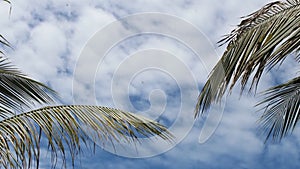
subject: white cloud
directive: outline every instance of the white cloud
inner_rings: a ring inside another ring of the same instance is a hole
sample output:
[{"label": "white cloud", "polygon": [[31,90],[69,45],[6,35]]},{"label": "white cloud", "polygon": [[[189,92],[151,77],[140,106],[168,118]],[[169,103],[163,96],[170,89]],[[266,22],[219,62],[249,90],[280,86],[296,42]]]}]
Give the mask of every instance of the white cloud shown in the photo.
[{"label": "white cloud", "polygon": [[[111,96],[111,87],[112,75],[122,62],[138,53],[147,50],[160,50],[177,56],[195,78],[198,83],[203,83],[208,74],[203,67],[204,63],[214,64],[217,58],[205,57],[205,53],[210,51],[202,50],[203,58],[205,63],[198,62],[197,56],[193,55],[189,48],[171,38],[149,34],[137,36],[127,39],[115,45],[107,44],[111,49],[106,55],[102,65],[91,75],[85,74],[95,71],[87,59],[81,63],[77,63],[79,57],[88,40],[94,35],[117,18],[121,18],[131,14],[146,12],[164,12],[182,18],[196,26],[214,43],[218,41],[222,35],[226,34],[239,23],[240,17],[248,14],[270,1],[264,0],[246,1],[228,0],[226,2],[215,0],[187,1],[178,0],[174,1],[161,1],[157,0],[149,2],[141,1],[129,2],[91,1],[45,1],[14,1],[11,17],[7,13],[7,5],[1,6],[0,15],[1,32],[12,44],[15,49],[7,52],[12,61],[25,72],[36,79],[47,82],[60,93],[65,103],[72,103],[72,89],[73,75],[77,64],[82,64],[85,71],[78,75],[82,80],[92,77],[92,81],[81,81],[76,89],[76,95],[83,103],[95,103],[94,93],[99,105],[114,106]],[[245,96],[239,101],[238,90],[234,90],[233,94],[228,98],[225,113],[219,127],[213,136],[204,144],[197,144],[201,125],[199,120],[186,139],[171,150],[160,156],[144,159],[135,160],[118,157],[99,150],[102,154],[83,160],[83,166],[88,166],[108,168],[146,168],[151,166],[158,168],[200,168],[224,168],[229,167],[254,168],[275,167],[271,162],[278,156],[284,159],[276,161],[277,167],[284,166],[284,160],[290,160],[284,155],[290,156],[291,167],[296,167],[299,154],[297,150],[299,146],[295,139],[299,141],[299,134],[295,134],[294,138],[289,138],[280,145],[272,145],[267,148],[263,145],[263,140],[256,135],[256,121],[259,114],[254,114],[255,110],[252,106],[257,102],[254,98]],[[143,65],[152,62],[154,58],[159,64],[168,66],[172,65],[169,70],[175,70],[171,76],[157,74],[150,71],[143,76],[137,76],[132,86],[122,85],[132,78],[131,71],[135,69],[137,62],[127,63],[127,69],[119,73],[120,77],[117,80],[116,90],[117,96],[123,106],[129,109],[127,92],[130,88],[131,95],[138,95],[136,103],[150,102],[154,105],[153,110],[160,110],[159,103],[164,101],[165,96],[159,95],[158,100],[147,100],[152,90],[159,88],[166,92],[171,87],[176,91],[171,77],[176,77],[177,82],[181,84],[186,93],[193,92],[191,78],[176,61],[165,60],[149,56],[137,63]],[[138,26],[131,27],[123,23],[126,28],[124,32],[119,31],[115,34],[106,34],[102,36],[105,42],[123,35],[132,28],[138,29],[149,28],[156,25],[142,20],[136,20]],[[174,121],[180,106],[175,105],[177,97],[173,97],[173,104],[167,104],[164,116]],[[275,74],[278,80],[294,76],[295,68],[289,65],[283,67],[281,72]],[[261,81],[260,89],[264,89],[275,82],[273,74],[267,74],[266,79]],[[174,31],[182,30],[182,24],[175,27],[163,27],[165,31],[170,30]],[[185,31],[184,36],[193,42],[197,38]],[[191,95],[190,100],[186,100],[187,104],[194,105],[195,97]],[[193,117],[193,112],[184,112],[187,119]],[[105,44],[99,44],[98,50],[106,48]],[[94,79],[96,85],[95,92],[90,88],[94,83]],[[217,50],[220,55],[223,51],[224,47]],[[288,65],[294,62],[288,59]],[[184,128],[189,124],[181,124]],[[156,148],[164,147],[158,144]],[[139,151],[148,151],[146,148]],[[152,117],[158,115],[154,113]]]}]

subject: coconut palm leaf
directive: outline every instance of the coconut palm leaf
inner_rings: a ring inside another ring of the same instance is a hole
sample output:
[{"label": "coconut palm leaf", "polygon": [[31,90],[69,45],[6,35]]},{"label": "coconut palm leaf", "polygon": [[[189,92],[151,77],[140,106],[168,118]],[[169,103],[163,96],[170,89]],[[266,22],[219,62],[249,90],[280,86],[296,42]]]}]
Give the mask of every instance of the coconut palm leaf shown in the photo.
[{"label": "coconut palm leaf", "polygon": [[[243,18],[240,24],[230,34],[226,36],[218,42],[222,45],[228,43],[227,47],[221,58],[212,71],[198,98],[195,113],[195,117],[203,113],[210,108],[211,104],[219,102],[226,92],[226,90],[230,92],[235,85],[239,82],[241,83],[241,94],[245,89],[247,84],[250,84],[249,91],[255,91],[263,72],[271,70],[275,65],[280,64],[292,53],[299,51],[300,47],[300,0],[288,0],[284,2],[280,1],[273,2],[266,5],[259,10]],[[223,76],[219,76],[221,72]]]},{"label": "coconut palm leaf", "polygon": [[41,145],[41,135],[48,140],[49,148],[53,154],[54,160],[60,155],[65,163],[66,152],[69,151],[73,162],[83,143],[87,145],[87,141],[95,142],[99,140],[103,142],[110,142],[113,144],[117,142],[124,142],[128,143],[138,141],[140,136],[145,137],[158,136],[163,139],[171,141],[173,136],[169,133],[165,127],[157,123],[142,117],[115,109],[97,106],[70,105],[47,107],[23,113],[23,107],[31,108],[39,104],[43,104],[54,103],[52,96],[56,94],[53,90],[41,83],[31,79],[12,66],[4,57],[0,57],[0,152],[0,166],[7,168],[18,168],[31,167],[35,161],[37,167],[39,161]]},{"label": "coconut palm leaf", "polygon": [[29,167],[35,161],[39,160],[40,137],[39,130],[41,130],[42,134],[49,141],[49,149],[53,152],[55,158],[59,153],[64,160],[66,156],[66,149],[69,150],[73,161],[75,156],[80,150],[80,141],[85,144],[87,140],[95,141],[110,142],[114,143],[119,142],[124,142],[131,143],[138,140],[140,136],[150,137],[151,136],[158,136],[166,140],[171,140],[172,136],[165,127],[157,123],[142,117],[115,109],[104,107],[79,105],[59,106],[47,107],[20,114],[4,120],[0,121],[0,164],[6,168]]},{"label": "coconut palm leaf", "polygon": [[53,103],[53,98],[51,97],[56,95],[55,91],[51,89],[45,85],[29,78],[23,74],[9,63],[6,58],[0,56],[0,109],[5,109],[9,108],[17,111],[21,111],[25,108],[31,108],[37,104],[49,103]]},{"label": "coconut palm leaf", "polygon": [[257,105],[265,105],[264,108],[265,110],[259,121],[260,123],[260,127],[262,132],[267,135],[267,140],[270,136],[274,141],[278,141],[275,139],[280,139],[290,133],[295,127],[299,119],[300,109],[300,77],[297,77],[288,82],[274,87],[264,92],[266,96],[264,100]]}]

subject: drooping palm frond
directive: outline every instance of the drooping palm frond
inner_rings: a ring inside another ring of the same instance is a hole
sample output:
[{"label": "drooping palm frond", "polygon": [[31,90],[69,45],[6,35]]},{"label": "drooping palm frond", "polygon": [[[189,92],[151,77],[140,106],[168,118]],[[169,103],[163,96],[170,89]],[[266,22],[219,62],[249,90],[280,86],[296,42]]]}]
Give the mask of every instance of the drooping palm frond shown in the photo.
[{"label": "drooping palm frond", "polygon": [[[226,92],[231,90],[239,80],[241,83],[241,94],[245,89],[247,84],[251,85],[248,91],[255,90],[264,71],[272,69],[275,65],[280,64],[291,54],[300,50],[300,0],[287,0],[286,2],[278,1],[267,4],[259,10],[243,18],[239,26],[223,39],[218,42],[222,45],[228,43],[227,47],[221,58],[212,71],[198,98],[195,113],[195,117],[203,113],[210,108],[211,104],[219,102]],[[288,113],[287,109],[287,105],[294,106],[298,103],[292,104],[284,103],[276,101],[282,97],[274,94],[272,98],[268,97],[265,101],[269,101],[271,105],[275,106],[276,108],[269,108],[262,117],[265,128],[269,133],[275,137],[283,137],[295,123],[281,123],[289,126],[280,126],[279,122],[280,117]],[[291,93],[285,95],[285,99],[291,100],[295,100],[295,96]],[[269,92],[279,94],[277,90],[280,87],[276,87],[269,90]],[[272,118],[264,118],[272,113]],[[277,118],[276,125],[271,121]],[[276,128],[267,125],[274,124]],[[279,93],[283,95],[282,91]],[[283,84],[284,86],[289,84]],[[275,109],[276,111],[272,112]]]},{"label": "drooping palm frond", "polygon": [[266,141],[269,138],[271,138],[275,141],[279,140],[283,137],[292,132],[296,125],[299,119],[300,111],[300,77],[298,77],[293,79],[286,83],[271,88],[264,92],[266,96],[264,100],[257,105],[265,105],[264,108],[265,110],[259,121],[263,133],[267,135]]},{"label": "drooping palm frond", "polygon": [[[228,42],[226,50],[220,60],[212,71],[207,82],[199,95],[198,103],[196,109],[196,115],[208,109],[211,103],[218,101],[224,94],[226,90],[230,91],[240,78],[242,90],[243,91],[252,74],[254,75],[251,84],[250,90],[256,88],[260,78],[265,69],[270,69],[275,65],[283,61],[291,53],[299,50],[300,46],[300,19],[299,15],[300,11],[300,0],[289,0],[285,2],[278,1],[267,4],[259,10],[249,15],[242,20],[238,27],[218,43],[224,44]],[[218,75],[221,69],[223,70],[224,76],[217,80],[216,79],[221,77]],[[210,84],[213,80],[216,84]]]},{"label": "drooping palm frond", "polygon": [[[57,93],[53,90],[45,85],[39,82],[28,77],[12,65],[4,55],[4,52],[0,51],[0,118],[8,117],[13,115],[24,110],[24,108],[33,108],[37,104],[54,103],[52,96],[56,97]],[[0,34],[0,45],[12,48],[11,45],[8,41],[4,36]],[[9,0],[2,0],[8,3],[11,5],[11,3]],[[11,6],[10,7],[10,13],[11,11]]]},{"label": "drooping palm frond", "polygon": [[51,97],[56,95],[56,92],[45,85],[41,83],[29,78],[23,74],[9,63],[6,58],[0,56],[0,109],[12,109],[19,112],[27,108],[32,108],[36,104],[53,103],[53,98]]},{"label": "drooping palm frond", "polygon": [[202,89],[201,93],[199,94],[195,110],[195,119],[199,114],[199,112],[203,113],[205,110],[209,109],[212,103],[216,103],[220,102],[222,97],[224,94],[226,90],[226,86],[225,85],[221,85],[224,80],[223,78],[225,77],[225,71],[222,65],[221,64],[217,64],[214,68],[214,69],[211,73],[210,77],[207,81]]},{"label": "drooping palm frond", "polygon": [[[80,150],[80,142],[85,143],[89,140],[94,141],[99,140],[105,142],[124,142],[131,143],[138,140],[140,135],[148,137],[153,136],[158,136],[166,140],[171,140],[172,136],[167,130],[166,128],[156,122],[147,119],[130,113],[123,112],[119,110],[105,107],[78,105],[74,105],[72,106],[59,106],[47,107],[20,114],[4,120],[0,121],[0,163],[6,168],[15,168],[19,166],[31,167],[30,164],[39,160],[40,137],[39,130],[40,129],[49,142],[49,147],[56,157],[58,153],[64,158],[66,157],[66,151],[70,151],[71,156],[73,161],[75,156]],[[91,129],[93,132],[89,133]]]},{"label": "drooping palm frond", "polygon": [[18,168],[26,166],[29,167],[34,161],[38,162],[40,154],[39,152],[41,147],[39,129],[40,129],[44,137],[48,140],[50,149],[53,153],[55,158],[59,152],[64,159],[68,150],[70,152],[73,162],[76,155],[80,149],[80,144],[84,143],[88,140],[95,142],[98,140],[105,142],[113,142],[124,141],[128,143],[139,140],[139,136],[147,137],[158,136],[166,140],[171,141],[173,136],[168,132],[166,128],[158,123],[136,115],[115,109],[103,107],[93,106],[68,105],[64,106],[46,107],[25,113],[22,113],[23,107],[31,108],[37,103],[43,104],[48,103],[54,103],[51,96],[57,93],[53,90],[41,83],[31,79],[22,74],[19,70],[15,69],[5,58],[0,58],[0,143],[0,166],[7,168]]},{"label": "drooping palm frond", "polygon": [[[22,113],[22,106],[26,106],[30,109],[36,103],[48,103],[53,101],[51,97],[55,92],[43,84],[29,78],[24,75],[3,58],[0,58],[0,140],[0,166],[7,168],[18,168],[26,166],[30,167],[34,161],[38,163],[40,154],[39,152],[41,147],[40,140],[41,135],[38,131],[40,129],[44,136],[49,142],[49,146],[55,158],[59,152],[64,159],[68,150],[70,152],[73,162],[76,155],[80,149],[80,144],[84,143],[88,140],[95,142],[98,140],[105,142],[112,142],[124,141],[128,143],[139,140],[139,136],[147,137],[158,136],[166,140],[171,141],[173,136],[168,132],[166,128],[158,123],[136,115],[118,110],[104,107],[92,106],[68,105],[64,106],[46,107],[25,113]],[[17,114],[13,110],[18,112]]]}]

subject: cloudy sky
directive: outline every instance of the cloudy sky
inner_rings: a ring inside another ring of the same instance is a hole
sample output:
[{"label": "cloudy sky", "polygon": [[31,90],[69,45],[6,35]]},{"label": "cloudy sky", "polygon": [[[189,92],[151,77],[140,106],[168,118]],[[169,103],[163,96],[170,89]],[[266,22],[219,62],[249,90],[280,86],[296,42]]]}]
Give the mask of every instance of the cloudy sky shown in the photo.
[{"label": "cloudy sky", "polygon": [[[296,128],[293,135],[286,138],[280,143],[264,145],[264,138],[258,135],[256,128],[259,115],[253,107],[258,100],[251,95],[239,97],[239,90],[234,90],[232,94],[211,112],[212,116],[207,116],[203,119],[193,120],[194,107],[198,93],[214,63],[218,60],[225,47],[218,48],[216,43],[223,35],[228,33],[239,23],[240,17],[249,14],[270,1],[266,0],[228,0],[224,1],[214,0],[183,0],[123,1],[69,0],[53,1],[47,0],[29,1],[13,0],[12,5],[12,10],[9,16],[9,5],[2,2],[0,8],[0,18],[1,34],[12,43],[13,49],[6,49],[6,53],[10,60],[24,72],[34,78],[47,84],[60,93],[62,104],[94,104],[118,108],[144,115],[166,125],[177,137],[176,144],[171,145],[155,138],[150,141],[142,139],[141,145],[121,146],[117,145],[116,152],[107,144],[96,149],[96,154],[88,153],[82,154],[81,160],[76,162],[76,168],[113,168],[117,169],[130,168],[134,169],[147,168],[199,168],[203,169],[236,168],[299,168],[300,128]],[[275,83],[296,75],[297,70],[293,65],[293,60],[287,60],[285,64],[276,70],[265,75],[258,89],[262,90]],[[50,155],[45,152],[42,167],[48,168]],[[98,145],[104,145],[100,141]]]}]

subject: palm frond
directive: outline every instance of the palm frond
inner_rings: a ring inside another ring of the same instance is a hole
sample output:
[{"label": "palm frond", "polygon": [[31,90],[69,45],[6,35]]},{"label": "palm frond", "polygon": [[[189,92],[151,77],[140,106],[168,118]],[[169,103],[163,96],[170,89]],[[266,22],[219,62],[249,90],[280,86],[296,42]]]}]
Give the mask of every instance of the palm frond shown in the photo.
[{"label": "palm frond", "polygon": [[7,39],[2,35],[0,35],[0,44],[5,45],[3,46],[11,47],[11,46]]},{"label": "palm frond", "polygon": [[[28,77],[22,73],[16,68],[4,57],[4,53],[0,50],[0,111],[0,117],[7,117],[17,113],[12,111],[22,112],[26,108],[32,108],[37,105],[35,104],[53,103],[53,96],[56,97],[56,92],[45,85]],[[12,48],[10,43],[4,36],[0,34],[0,45]],[[11,13],[11,8],[12,8],[10,0],[2,0],[10,5],[10,9],[9,14]]]},{"label": "palm frond", "polygon": [[[243,18],[243,19],[236,29],[219,42],[221,45],[228,43],[226,50],[220,60],[212,71],[207,82],[199,95],[198,102],[196,107],[195,116],[197,116],[200,112],[202,113],[209,108],[212,103],[219,101],[224,94],[226,90],[231,91],[239,79],[241,82],[241,92],[243,92],[248,81],[252,78],[249,91],[253,89],[255,90],[263,72],[267,69],[270,70],[277,64],[282,62],[288,55],[294,52],[299,51],[300,47],[300,0],[289,0],[285,2],[278,1],[267,4],[259,10]],[[224,71],[224,75],[221,80],[218,74],[221,67]],[[211,84],[212,81],[217,84]]]},{"label": "palm frond", "polygon": [[41,83],[27,77],[14,67],[4,58],[0,56],[0,109],[12,109],[19,112],[24,110],[24,108],[31,108],[37,104],[49,103],[53,103],[53,98],[51,97],[56,95],[56,92],[51,89],[45,85]]},{"label": "palm frond", "polygon": [[281,138],[292,132],[298,122],[299,118],[300,110],[300,77],[298,77],[293,79],[288,82],[274,87],[264,92],[266,96],[264,100],[260,102],[257,106],[260,105],[266,105],[263,107],[265,110],[259,121],[262,133],[267,135],[266,141],[271,137],[274,141],[281,140]]},{"label": "palm frond", "polygon": [[[123,112],[119,110],[105,107],[78,105],[71,105],[67,106],[59,106],[47,107],[20,114],[4,120],[0,121],[0,163],[5,167],[15,168],[25,164],[30,168],[29,164],[33,164],[32,160],[39,160],[40,135],[38,132],[40,127],[43,134],[48,141],[50,149],[56,158],[59,152],[63,159],[66,157],[66,145],[69,149],[73,162],[76,154],[80,151],[80,141],[86,142],[86,141],[90,140],[94,142],[98,139],[104,142],[110,142],[114,143],[123,141],[130,143],[138,141],[140,136],[144,136],[148,137],[157,136],[169,141],[174,137],[167,131],[167,129],[158,123],[136,115],[135,114]],[[89,134],[88,130],[94,131]],[[31,158],[25,159],[29,156],[34,158]]]},{"label": "palm frond", "polygon": [[210,77],[207,81],[198,97],[198,99],[195,110],[195,119],[199,114],[199,112],[203,112],[208,109],[209,109],[211,104],[213,103],[220,102],[222,97],[224,94],[226,90],[226,86],[219,84],[222,84],[223,78],[225,75],[224,73],[225,71],[222,65],[218,64],[214,67],[214,69],[211,73]]}]

